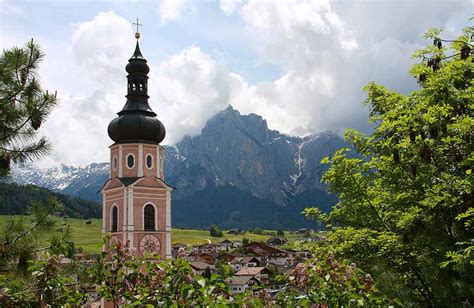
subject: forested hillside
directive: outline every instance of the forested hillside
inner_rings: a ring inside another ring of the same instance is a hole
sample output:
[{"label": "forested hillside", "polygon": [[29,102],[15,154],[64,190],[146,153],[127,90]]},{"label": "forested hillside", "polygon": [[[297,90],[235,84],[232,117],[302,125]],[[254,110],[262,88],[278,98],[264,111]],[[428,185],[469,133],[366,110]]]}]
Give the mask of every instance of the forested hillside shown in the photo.
[{"label": "forested hillside", "polygon": [[101,217],[101,208],[98,203],[53,192],[47,189],[31,185],[27,185],[23,186],[15,184],[0,183],[0,215],[19,215],[28,213],[28,208],[34,201],[44,202],[53,197],[57,198],[62,203],[63,207],[60,211],[59,215],[67,215],[68,217],[79,218],[97,218]]}]

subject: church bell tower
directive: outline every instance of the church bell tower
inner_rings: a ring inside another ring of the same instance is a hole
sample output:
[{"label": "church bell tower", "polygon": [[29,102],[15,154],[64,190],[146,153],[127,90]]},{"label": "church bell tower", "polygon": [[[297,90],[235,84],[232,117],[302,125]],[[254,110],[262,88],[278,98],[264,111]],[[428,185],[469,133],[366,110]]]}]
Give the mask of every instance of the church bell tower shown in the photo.
[{"label": "church bell tower", "polygon": [[110,147],[110,177],[102,189],[103,201],[103,223],[102,234],[111,233],[110,242],[118,242],[133,248],[135,256],[154,256],[161,259],[171,258],[171,198],[172,188],[164,182],[164,150],[160,143],[165,137],[165,129],[148,103],[148,79],[149,67],[140,50],[138,40],[140,36],[137,29],[136,37],[137,41],[135,50],[126,67],[127,74],[127,99],[123,108],[117,113],[118,117],[112,120],[108,127],[108,135],[114,142]]}]

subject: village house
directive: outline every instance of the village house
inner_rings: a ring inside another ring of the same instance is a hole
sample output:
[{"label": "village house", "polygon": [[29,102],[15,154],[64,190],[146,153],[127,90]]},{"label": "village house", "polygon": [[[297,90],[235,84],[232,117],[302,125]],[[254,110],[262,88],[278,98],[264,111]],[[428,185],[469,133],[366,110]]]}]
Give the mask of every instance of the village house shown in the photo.
[{"label": "village house", "polygon": [[262,265],[271,264],[278,266],[287,266],[285,267],[291,266],[294,262],[294,258],[293,253],[272,246],[261,242],[253,242],[244,247],[246,252],[260,258]]},{"label": "village house", "polygon": [[236,257],[230,261],[230,264],[235,271],[238,271],[246,267],[257,267],[261,265],[261,263],[259,259],[255,257],[251,256],[246,256],[244,257]]},{"label": "village house", "polygon": [[294,233],[301,234],[311,233],[315,231],[314,230],[309,228],[301,228],[299,229]]},{"label": "village house", "polygon": [[217,250],[222,251],[228,251],[233,248],[233,242],[227,239],[225,239],[216,245],[217,249]]},{"label": "village house", "polygon": [[231,229],[227,231],[227,234],[234,235],[244,234],[245,232],[240,229]]},{"label": "village house", "polygon": [[231,252],[224,252],[226,253],[222,253],[219,258],[225,262],[229,263],[234,259],[238,257],[242,257],[245,256],[239,253]]},{"label": "village house", "polygon": [[196,259],[197,259],[201,260],[209,264],[215,264],[216,260],[218,255],[215,253],[200,253],[192,255],[196,257]]},{"label": "village house", "polygon": [[229,286],[230,289],[233,294],[246,292],[245,291],[249,288],[262,283],[259,280],[252,276],[234,276],[230,278],[227,278],[225,281]]},{"label": "village house", "polygon": [[215,244],[210,243],[206,243],[198,246],[194,246],[193,248],[193,252],[196,253],[215,253],[217,252],[217,248]]},{"label": "village house", "polygon": [[214,266],[209,264],[202,261],[190,261],[189,264],[191,268],[192,268],[194,272],[201,275],[208,269],[212,272],[211,273],[215,271],[215,267]]},{"label": "village house", "polygon": [[267,243],[273,246],[280,246],[284,245],[288,243],[288,239],[287,239],[283,237],[270,237],[267,241]]},{"label": "village house", "polygon": [[264,284],[268,284],[269,278],[269,274],[270,274],[269,270],[264,267],[245,267],[247,268],[243,268],[234,275],[239,276],[249,276],[254,277],[260,281]]}]

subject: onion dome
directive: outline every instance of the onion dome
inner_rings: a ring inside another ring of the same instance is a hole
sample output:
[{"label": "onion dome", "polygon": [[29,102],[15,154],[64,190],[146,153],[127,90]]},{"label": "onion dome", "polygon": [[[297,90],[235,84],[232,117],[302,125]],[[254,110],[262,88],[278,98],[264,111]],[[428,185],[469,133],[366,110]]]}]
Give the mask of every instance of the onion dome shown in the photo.
[{"label": "onion dome", "polygon": [[116,143],[160,143],[165,137],[166,132],[164,126],[156,117],[157,116],[148,104],[148,99],[147,88],[149,67],[146,60],[142,55],[137,41],[135,52],[129,60],[126,66],[128,85],[127,100],[121,111],[117,113],[118,117],[112,120],[108,127],[108,133],[110,138]]}]

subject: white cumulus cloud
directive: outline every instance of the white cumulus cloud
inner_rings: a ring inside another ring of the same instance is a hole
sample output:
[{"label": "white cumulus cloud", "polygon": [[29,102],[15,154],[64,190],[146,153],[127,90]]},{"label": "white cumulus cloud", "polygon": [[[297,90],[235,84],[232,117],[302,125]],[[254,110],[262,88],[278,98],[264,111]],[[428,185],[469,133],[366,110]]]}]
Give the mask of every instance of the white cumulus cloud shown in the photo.
[{"label": "white cumulus cloud", "polygon": [[222,11],[227,15],[230,15],[237,10],[240,5],[245,1],[241,0],[220,0],[219,2],[219,6]]},{"label": "white cumulus cloud", "polygon": [[166,143],[174,143],[180,140],[186,134],[194,135],[200,132],[206,121],[217,112],[225,108],[230,100],[234,77],[221,65],[209,55],[203,52],[196,45],[182,50],[179,54],[173,55],[154,69],[152,69],[149,84],[151,104],[167,128]]},{"label": "white cumulus cloud", "polygon": [[68,64],[69,72],[61,72],[62,74],[72,76],[72,83],[85,80],[86,89],[68,94],[67,89],[58,89],[60,103],[43,126],[42,130],[55,147],[51,158],[58,162],[69,163],[85,163],[97,161],[105,161],[107,157],[107,145],[111,143],[107,135],[107,126],[110,121],[121,108],[125,101],[126,81],[125,64],[133,52],[133,30],[131,24],[125,19],[110,11],[98,13],[93,20],[76,24],[73,29],[70,46],[72,59],[66,59],[62,61],[72,61],[75,65]]},{"label": "white cumulus cloud", "polygon": [[183,12],[189,5],[188,1],[186,0],[162,0],[159,5],[158,9],[161,21],[164,24],[169,22],[174,21],[180,18]]},{"label": "white cumulus cloud", "polygon": [[80,23],[75,26],[72,36],[72,44],[71,48],[77,62],[90,71],[95,78],[103,84],[107,78],[111,78],[115,79],[123,77],[123,69],[125,61],[131,55],[130,50],[133,43],[132,26],[129,21],[110,10],[109,12],[101,12],[96,15],[93,20]]},{"label": "white cumulus cloud", "polygon": [[258,51],[270,62],[280,65],[285,68],[284,74],[276,80],[249,86],[245,98],[237,99],[234,104],[244,112],[257,112],[267,119],[271,127],[286,132],[304,131],[317,132],[328,129],[345,129],[358,123],[366,115],[361,105],[360,82],[348,78],[353,72],[360,54],[358,40],[356,36],[332,9],[329,1],[250,1],[241,8],[241,16],[249,32],[254,33],[256,40],[264,43],[259,45]]},{"label": "white cumulus cloud", "polygon": [[[424,43],[420,35],[430,26],[447,26],[449,36],[459,32],[459,21],[468,12],[469,1],[458,0],[430,6],[422,11],[425,1],[330,2],[326,0],[308,1],[303,0],[259,1],[221,0],[215,8],[220,17],[235,21],[231,27],[239,27],[246,42],[252,42],[244,52],[252,54],[258,63],[278,67],[279,74],[266,80],[251,83],[244,72],[237,73],[226,66],[225,55],[230,53],[223,40],[216,44],[206,41],[201,45],[195,41],[180,42],[180,47],[168,54],[156,53],[161,48],[141,50],[151,66],[149,85],[150,105],[167,128],[166,144],[179,142],[184,135],[198,135],[210,117],[230,104],[243,113],[256,113],[266,118],[270,128],[287,133],[307,134],[330,130],[342,131],[350,127],[368,130],[367,111],[362,105],[365,95],[361,90],[369,81],[375,81],[400,92],[408,92],[416,87],[416,82],[406,73],[413,61],[409,55]],[[45,44],[47,54],[55,56],[46,58],[41,74],[50,90],[52,83],[60,96],[61,103],[41,129],[55,146],[51,159],[65,163],[85,163],[108,160],[108,144],[107,125],[125,103],[126,83],[124,67],[134,48],[133,29],[129,21],[113,12],[99,12],[93,19],[74,24],[68,47],[59,50],[49,43]],[[177,20],[194,4],[184,0],[162,0],[159,6],[159,14],[162,24]],[[187,29],[184,22],[177,29]]]}]

